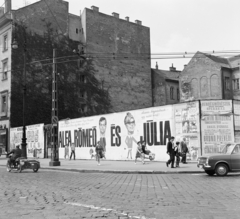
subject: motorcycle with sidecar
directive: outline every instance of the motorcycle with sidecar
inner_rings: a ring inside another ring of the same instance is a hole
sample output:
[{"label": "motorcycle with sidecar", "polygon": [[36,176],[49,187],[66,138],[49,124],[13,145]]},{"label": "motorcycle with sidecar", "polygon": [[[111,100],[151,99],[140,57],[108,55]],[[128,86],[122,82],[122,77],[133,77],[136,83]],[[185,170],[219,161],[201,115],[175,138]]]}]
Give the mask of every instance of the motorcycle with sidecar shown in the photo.
[{"label": "motorcycle with sidecar", "polygon": [[32,172],[37,172],[39,170],[40,166],[40,162],[35,160],[29,160],[23,157],[21,157],[17,158],[15,161],[11,161],[10,163],[10,158],[8,159],[7,164],[7,171],[10,172],[13,170],[15,170],[20,173],[22,170],[27,169],[31,169],[34,171]]}]

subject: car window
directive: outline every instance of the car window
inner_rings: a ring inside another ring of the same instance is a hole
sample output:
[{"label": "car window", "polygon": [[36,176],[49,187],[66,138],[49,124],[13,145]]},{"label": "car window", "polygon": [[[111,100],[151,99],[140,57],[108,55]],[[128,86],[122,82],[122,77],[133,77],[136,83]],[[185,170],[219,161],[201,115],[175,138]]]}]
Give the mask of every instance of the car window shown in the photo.
[{"label": "car window", "polygon": [[240,144],[236,145],[232,153],[235,154],[240,154],[240,145],[238,145]]}]

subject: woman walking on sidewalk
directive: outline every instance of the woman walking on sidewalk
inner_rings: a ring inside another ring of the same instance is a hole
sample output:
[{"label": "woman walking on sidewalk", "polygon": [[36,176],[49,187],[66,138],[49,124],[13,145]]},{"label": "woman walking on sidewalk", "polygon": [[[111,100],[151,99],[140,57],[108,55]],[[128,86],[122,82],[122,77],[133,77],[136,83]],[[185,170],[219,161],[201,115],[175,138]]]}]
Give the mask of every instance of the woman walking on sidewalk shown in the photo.
[{"label": "woman walking on sidewalk", "polygon": [[96,159],[98,163],[99,166],[100,164],[100,159],[103,158],[103,148],[100,143],[100,141],[98,141],[95,149],[96,153]]},{"label": "woman walking on sidewalk", "polygon": [[75,144],[73,142],[71,145],[71,150],[70,161],[72,157],[72,155],[75,161]]}]

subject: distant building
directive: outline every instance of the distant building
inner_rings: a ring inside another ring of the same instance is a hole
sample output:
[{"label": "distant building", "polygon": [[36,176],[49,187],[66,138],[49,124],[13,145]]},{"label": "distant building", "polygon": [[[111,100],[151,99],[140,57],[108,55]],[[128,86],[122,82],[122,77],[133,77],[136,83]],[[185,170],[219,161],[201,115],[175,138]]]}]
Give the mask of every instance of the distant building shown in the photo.
[{"label": "distant building", "polygon": [[152,88],[153,102],[153,106],[158,106],[172,104],[178,103],[180,101],[179,82],[179,76],[181,71],[176,70],[176,68],[172,65],[169,69],[169,71],[165,70],[159,70],[157,64],[156,65],[156,69],[151,69],[152,75]]},{"label": "distant building", "polygon": [[240,80],[240,73],[239,69],[240,59],[240,55],[229,58],[220,57],[213,55],[200,52],[197,52],[190,61],[180,74],[180,101],[182,102],[194,100],[221,99],[240,99],[240,88],[239,84]]}]

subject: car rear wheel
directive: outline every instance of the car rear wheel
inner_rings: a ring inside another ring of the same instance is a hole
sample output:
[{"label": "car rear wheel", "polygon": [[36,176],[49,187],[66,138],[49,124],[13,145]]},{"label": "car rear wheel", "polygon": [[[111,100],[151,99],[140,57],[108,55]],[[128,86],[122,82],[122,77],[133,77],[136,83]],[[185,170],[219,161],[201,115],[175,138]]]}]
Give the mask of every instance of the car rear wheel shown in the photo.
[{"label": "car rear wheel", "polygon": [[216,174],[219,176],[226,176],[229,170],[228,171],[228,166],[225,164],[221,163],[217,165],[215,169]]},{"label": "car rear wheel", "polygon": [[215,173],[215,171],[213,170],[205,170],[205,171],[209,176],[213,176]]},{"label": "car rear wheel", "polygon": [[33,172],[37,172],[38,170],[38,168],[34,168],[33,171]]}]

